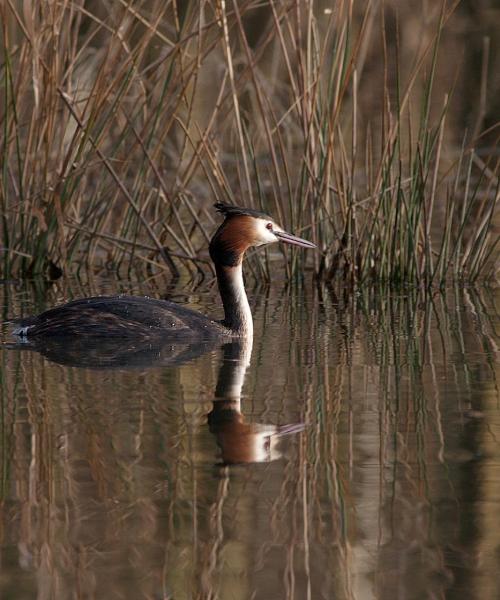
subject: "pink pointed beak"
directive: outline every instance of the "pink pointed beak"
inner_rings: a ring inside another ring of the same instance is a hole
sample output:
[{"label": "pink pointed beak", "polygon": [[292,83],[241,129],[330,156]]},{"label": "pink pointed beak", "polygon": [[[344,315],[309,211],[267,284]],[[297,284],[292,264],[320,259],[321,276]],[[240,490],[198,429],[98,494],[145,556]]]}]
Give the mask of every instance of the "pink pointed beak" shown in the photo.
[{"label": "pink pointed beak", "polygon": [[306,248],[316,248],[315,244],[309,241],[304,239],[282,231],[272,231],[277,236],[278,240],[288,244],[294,245]]}]

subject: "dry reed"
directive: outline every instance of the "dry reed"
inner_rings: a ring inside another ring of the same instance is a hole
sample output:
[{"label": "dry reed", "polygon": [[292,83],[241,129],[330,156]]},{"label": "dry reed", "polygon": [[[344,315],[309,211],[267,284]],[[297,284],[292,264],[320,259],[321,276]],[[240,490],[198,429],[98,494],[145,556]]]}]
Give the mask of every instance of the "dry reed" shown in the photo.
[{"label": "dry reed", "polygon": [[[499,170],[494,114],[495,54],[486,36],[480,50],[482,67],[467,101],[475,107],[467,129],[457,116],[467,103],[458,103],[470,74],[450,66],[450,55],[460,47],[452,38],[470,17],[462,5],[425,3],[416,11],[388,1],[383,9],[377,3],[275,1],[261,2],[173,2],[147,1],[106,3],[80,0],[54,3],[8,0],[0,5],[2,19],[0,141],[0,209],[3,276],[29,276],[92,269],[167,271],[173,278],[207,271],[206,242],[214,225],[211,203],[221,201],[257,206],[276,216],[287,227],[316,241],[320,251],[311,257],[293,251],[286,255],[287,277],[297,277],[308,263],[319,280],[341,279],[356,284],[374,280],[422,286],[442,285],[451,279],[474,281],[495,276],[498,220]],[[252,274],[261,279],[269,278],[268,262],[272,255],[251,257]]]}]

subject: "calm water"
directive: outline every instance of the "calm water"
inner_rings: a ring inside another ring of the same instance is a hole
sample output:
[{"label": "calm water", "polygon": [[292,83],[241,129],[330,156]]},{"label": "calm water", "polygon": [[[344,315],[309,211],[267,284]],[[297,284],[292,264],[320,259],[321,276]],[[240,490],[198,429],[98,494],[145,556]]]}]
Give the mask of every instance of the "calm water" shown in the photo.
[{"label": "calm water", "polygon": [[[254,346],[141,348],[128,345],[76,348],[66,344],[31,349],[1,348],[1,417],[0,594],[2,598],[191,599],[348,599],[498,598],[500,594],[500,419],[498,330],[499,292],[454,290],[425,299],[398,295],[337,297],[330,290],[276,288],[250,292],[256,320]],[[29,287],[6,285],[0,288],[3,315],[25,314],[90,290],[53,288],[37,294]],[[188,296],[174,291],[175,299],[210,312],[218,301],[209,288]]]}]

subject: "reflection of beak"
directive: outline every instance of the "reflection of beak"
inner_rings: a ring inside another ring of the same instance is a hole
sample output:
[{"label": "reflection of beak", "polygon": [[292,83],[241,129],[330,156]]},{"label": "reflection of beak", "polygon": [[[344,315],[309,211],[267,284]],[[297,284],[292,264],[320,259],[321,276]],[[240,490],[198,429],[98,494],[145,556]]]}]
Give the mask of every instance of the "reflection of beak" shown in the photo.
[{"label": "reflection of beak", "polygon": [[269,424],[249,423],[245,422],[243,415],[237,408],[231,408],[231,404],[224,401],[216,401],[208,417],[209,429],[215,436],[221,451],[221,458],[225,465],[269,462],[281,458],[283,454],[280,444],[281,439],[292,434],[296,434],[305,430],[305,424],[301,423],[288,424],[279,426]]},{"label": "reflection of beak", "polygon": [[316,248],[315,244],[309,241],[293,235],[283,231],[277,231],[273,231],[278,240],[289,244],[307,248]]},{"label": "reflection of beak", "polygon": [[270,462],[281,458],[283,453],[279,446],[282,437],[300,432],[305,429],[305,424],[292,424],[279,427],[267,424],[245,423],[241,414],[241,421],[233,423],[228,423],[217,431],[212,428],[212,433],[215,433],[221,451],[223,463],[228,465]]}]

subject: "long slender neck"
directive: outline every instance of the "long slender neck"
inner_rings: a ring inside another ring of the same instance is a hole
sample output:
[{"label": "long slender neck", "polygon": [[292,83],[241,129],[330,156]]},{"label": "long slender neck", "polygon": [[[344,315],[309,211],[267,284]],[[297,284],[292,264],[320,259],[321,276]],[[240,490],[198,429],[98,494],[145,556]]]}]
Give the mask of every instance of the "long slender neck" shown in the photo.
[{"label": "long slender neck", "polygon": [[238,335],[250,337],[253,335],[253,322],[250,308],[244,286],[241,260],[234,266],[226,266],[215,262],[218,285],[223,304],[225,317],[222,324]]},{"label": "long slender neck", "polygon": [[243,282],[242,265],[244,254],[250,245],[249,241],[253,228],[253,220],[247,216],[238,216],[225,219],[212,238],[209,248],[211,257],[215,265],[219,289],[224,308],[225,317],[222,324],[240,337],[251,337],[253,333],[253,326],[252,317]]}]

